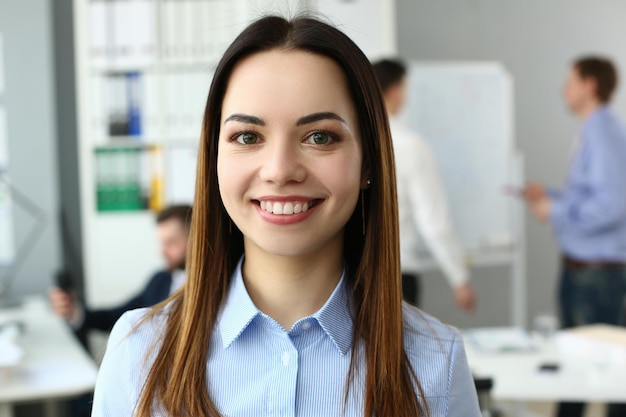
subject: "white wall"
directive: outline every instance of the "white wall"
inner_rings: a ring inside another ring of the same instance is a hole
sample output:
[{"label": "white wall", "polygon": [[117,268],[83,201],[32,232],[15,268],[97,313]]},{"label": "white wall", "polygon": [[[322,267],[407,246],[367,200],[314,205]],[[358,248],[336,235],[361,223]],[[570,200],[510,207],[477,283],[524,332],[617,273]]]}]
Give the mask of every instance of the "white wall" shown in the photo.
[{"label": "white wall", "polygon": [[[52,49],[51,2],[47,0],[23,0],[19,1],[0,1],[0,31],[4,38],[7,124],[8,128],[8,151],[10,159],[10,173],[15,186],[44,210],[49,221],[42,236],[32,248],[18,274],[10,294],[12,298],[29,293],[43,293],[50,284],[54,274],[60,264],[60,243],[57,221],[58,197],[56,131],[54,104],[54,81]],[[14,209],[15,233],[18,244],[24,240],[34,221],[23,209],[16,205]]]},{"label": "white wall", "polygon": [[[503,0],[397,0],[398,48],[400,55],[408,59],[431,60],[495,60],[503,62],[513,75],[516,95],[515,104],[517,147],[525,154],[527,178],[557,185],[562,183],[567,167],[570,143],[576,131],[576,122],[567,112],[560,95],[565,75],[572,59],[585,53],[602,53],[612,56],[621,69],[622,79],[626,79],[626,19],[626,2],[615,0],[597,0],[592,2],[584,0],[529,0],[525,1]],[[479,291],[479,320],[466,318],[454,312],[445,283],[441,277],[425,277],[425,309],[440,317],[456,324],[480,322],[497,324],[507,317],[508,287],[500,281],[507,279],[507,270],[475,271],[475,281]],[[556,286],[559,254],[549,229],[527,216],[528,319],[541,312],[556,312]],[[626,89],[623,85],[616,98],[615,107],[622,116],[626,115]]]},{"label": "white wall", "polygon": [[352,39],[371,60],[397,53],[397,44],[395,26],[395,0],[361,0],[357,1],[335,0],[312,0],[313,9],[321,16],[326,18]]}]

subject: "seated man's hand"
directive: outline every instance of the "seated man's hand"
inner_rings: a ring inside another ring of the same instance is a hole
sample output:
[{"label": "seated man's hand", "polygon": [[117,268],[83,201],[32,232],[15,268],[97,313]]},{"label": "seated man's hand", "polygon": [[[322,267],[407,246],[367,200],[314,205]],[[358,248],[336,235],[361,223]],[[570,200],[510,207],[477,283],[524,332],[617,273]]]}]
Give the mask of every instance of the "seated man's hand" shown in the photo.
[{"label": "seated man's hand", "polygon": [[74,293],[69,293],[64,291],[57,287],[54,287],[49,290],[49,298],[52,310],[58,315],[68,321],[76,319],[79,313],[79,307]]}]

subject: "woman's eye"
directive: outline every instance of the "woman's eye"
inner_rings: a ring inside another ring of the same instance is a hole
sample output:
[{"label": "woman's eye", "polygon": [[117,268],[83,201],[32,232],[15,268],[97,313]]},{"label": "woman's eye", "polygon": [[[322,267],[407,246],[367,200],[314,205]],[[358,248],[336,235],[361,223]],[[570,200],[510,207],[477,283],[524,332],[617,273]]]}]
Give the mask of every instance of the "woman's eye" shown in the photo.
[{"label": "woman's eye", "polygon": [[235,139],[238,143],[246,145],[250,145],[255,144],[257,143],[259,139],[257,134],[249,132],[245,132],[239,134],[235,136]]},{"label": "woman's eye", "polygon": [[332,142],[334,140],[333,139],[332,135],[327,132],[315,132],[311,134],[307,140],[308,143],[318,145],[326,145]]}]

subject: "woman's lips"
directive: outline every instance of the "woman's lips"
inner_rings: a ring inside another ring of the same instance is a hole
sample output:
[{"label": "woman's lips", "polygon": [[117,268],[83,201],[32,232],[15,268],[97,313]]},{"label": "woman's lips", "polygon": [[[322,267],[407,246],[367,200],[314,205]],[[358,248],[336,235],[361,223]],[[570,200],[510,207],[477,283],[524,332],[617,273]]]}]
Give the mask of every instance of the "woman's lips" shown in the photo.
[{"label": "woman's lips", "polygon": [[268,197],[261,200],[256,200],[257,206],[260,214],[262,218],[271,223],[282,225],[297,223],[306,219],[316,211],[315,208],[324,200],[322,199],[291,198],[286,198],[282,197],[274,198]]}]

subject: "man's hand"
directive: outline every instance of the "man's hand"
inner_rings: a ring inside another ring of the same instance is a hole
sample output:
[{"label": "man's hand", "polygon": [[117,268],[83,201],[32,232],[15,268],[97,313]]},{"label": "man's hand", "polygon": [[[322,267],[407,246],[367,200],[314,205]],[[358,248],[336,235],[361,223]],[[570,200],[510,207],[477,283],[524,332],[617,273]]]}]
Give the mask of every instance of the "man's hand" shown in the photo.
[{"label": "man's hand", "polygon": [[532,213],[534,217],[541,221],[546,221],[549,219],[551,211],[551,201],[547,196],[541,199],[534,202],[530,204],[530,208]]},{"label": "man's hand", "polygon": [[523,198],[527,203],[531,204],[536,201],[540,200],[547,197],[545,189],[542,185],[534,182],[529,182],[522,190],[521,194]]},{"label": "man's hand", "polygon": [[470,283],[466,282],[458,286],[453,289],[454,297],[456,303],[460,308],[469,313],[474,311],[475,307],[475,303],[476,299],[474,290]]},{"label": "man's hand", "polygon": [[551,201],[542,185],[531,182],[522,190],[522,197],[527,203],[534,217],[541,221],[546,221],[549,219],[551,210]]},{"label": "man's hand", "polygon": [[57,287],[54,287],[49,290],[49,298],[52,310],[58,315],[68,321],[76,319],[79,313],[79,307],[74,293],[69,293],[64,291]]}]

